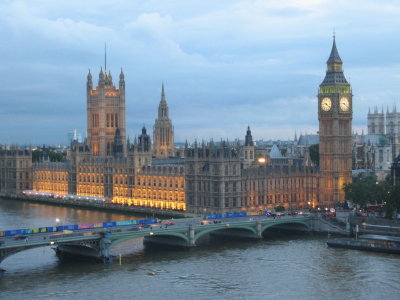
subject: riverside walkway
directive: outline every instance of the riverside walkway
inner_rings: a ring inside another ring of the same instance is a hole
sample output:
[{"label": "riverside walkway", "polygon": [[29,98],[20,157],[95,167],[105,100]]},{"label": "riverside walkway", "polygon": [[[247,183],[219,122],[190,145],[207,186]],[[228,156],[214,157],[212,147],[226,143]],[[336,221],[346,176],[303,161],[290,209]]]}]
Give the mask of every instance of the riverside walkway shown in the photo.
[{"label": "riverside walkway", "polygon": [[270,228],[280,228],[303,231],[311,231],[311,216],[286,216],[274,218],[262,215],[260,216],[252,216],[228,218],[223,218],[216,220],[206,220],[199,218],[190,218],[164,221],[159,223],[150,224],[118,226],[107,228],[93,228],[59,232],[38,233],[5,237],[0,237],[0,262],[9,256],[22,251],[38,247],[53,246],[57,253],[95,258],[108,262],[112,261],[111,249],[118,244],[127,240],[138,238],[144,238],[144,242],[159,245],[170,245],[186,247],[195,247],[198,240],[208,234],[221,235],[235,237],[257,239],[263,238],[263,233]]}]

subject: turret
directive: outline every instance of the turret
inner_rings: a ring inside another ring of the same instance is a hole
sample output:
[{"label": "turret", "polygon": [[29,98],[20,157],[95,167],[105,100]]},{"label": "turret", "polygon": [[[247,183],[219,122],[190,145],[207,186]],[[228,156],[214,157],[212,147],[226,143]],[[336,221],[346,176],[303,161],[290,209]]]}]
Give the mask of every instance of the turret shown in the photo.
[{"label": "turret", "polygon": [[255,149],[254,144],[251,133],[250,127],[248,126],[245,138],[245,144],[243,148],[243,160],[244,166],[245,168],[250,166],[255,160]]},{"label": "turret", "polygon": [[158,118],[161,119],[168,118],[168,106],[166,101],[164,89],[164,85],[162,84],[161,98],[158,111]]},{"label": "turret", "polygon": [[105,75],[105,85],[108,86],[113,86],[112,77],[110,70],[109,69],[108,75],[106,72]]},{"label": "turret", "polygon": [[165,158],[175,156],[174,145],[174,132],[171,120],[169,118],[168,107],[165,96],[164,85],[162,84],[161,98],[158,109],[158,117],[155,121],[153,132],[153,143],[154,156],[158,158]]},{"label": "turret", "polygon": [[99,79],[98,86],[100,87],[104,87],[105,83],[105,77],[101,66],[101,70],[99,74]]},{"label": "turret", "polygon": [[121,71],[119,77],[119,89],[122,90],[120,91],[125,90],[125,83],[124,74],[122,69],[121,67]]},{"label": "turret", "polygon": [[87,91],[90,92],[93,88],[92,76],[89,68],[89,72],[87,76]]},{"label": "turret", "polygon": [[254,146],[254,144],[252,138],[250,127],[248,126],[247,132],[245,138],[245,146]]}]

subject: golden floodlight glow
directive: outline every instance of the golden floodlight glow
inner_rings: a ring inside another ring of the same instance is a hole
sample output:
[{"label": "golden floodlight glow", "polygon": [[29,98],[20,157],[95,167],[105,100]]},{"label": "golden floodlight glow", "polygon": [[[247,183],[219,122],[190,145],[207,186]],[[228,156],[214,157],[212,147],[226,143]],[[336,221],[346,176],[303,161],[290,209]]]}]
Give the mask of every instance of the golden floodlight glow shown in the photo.
[{"label": "golden floodlight glow", "polygon": [[266,161],[267,160],[263,157],[259,157],[261,158],[258,158],[258,163],[260,164],[264,164]]}]

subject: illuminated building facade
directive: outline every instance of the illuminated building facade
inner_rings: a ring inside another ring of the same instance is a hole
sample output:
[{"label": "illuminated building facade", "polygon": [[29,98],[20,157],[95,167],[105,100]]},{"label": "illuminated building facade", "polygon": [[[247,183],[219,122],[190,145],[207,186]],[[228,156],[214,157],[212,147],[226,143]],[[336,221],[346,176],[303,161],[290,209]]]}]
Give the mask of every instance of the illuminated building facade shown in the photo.
[{"label": "illuminated building facade", "polygon": [[174,157],[173,136],[173,127],[168,115],[168,109],[163,86],[154,131],[154,149],[152,149],[150,137],[144,127],[140,136],[131,144],[125,135],[125,89],[124,76],[121,71],[118,91],[113,85],[111,75],[104,75],[101,70],[98,87],[93,91],[91,74],[88,75],[87,88],[88,93],[87,110],[88,138],[85,144],[73,141],[67,162],[60,164],[35,164],[33,168],[33,189],[43,191],[105,198],[115,203],[164,209],[181,210],[199,214],[238,211],[258,211],[283,206],[287,209],[308,208],[319,206],[330,207],[344,200],[342,188],[343,184],[351,181],[352,150],[351,145],[352,99],[351,89],[343,74],[341,61],[334,41],[325,79],[320,86],[318,97],[318,111],[320,134],[320,170],[311,163],[307,146],[302,152],[302,158],[283,156],[277,146],[273,147],[268,157],[257,160],[250,128],[247,130],[244,146],[222,142],[218,146],[211,142],[199,146],[196,141],[193,147],[185,146],[184,158]]},{"label": "illuminated building facade", "polygon": [[38,191],[46,192],[50,192],[58,194],[68,194],[68,188],[69,176],[70,164],[62,162],[44,162],[40,163],[34,163],[33,168],[34,172],[32,173],[33,179],[33,190]]}]

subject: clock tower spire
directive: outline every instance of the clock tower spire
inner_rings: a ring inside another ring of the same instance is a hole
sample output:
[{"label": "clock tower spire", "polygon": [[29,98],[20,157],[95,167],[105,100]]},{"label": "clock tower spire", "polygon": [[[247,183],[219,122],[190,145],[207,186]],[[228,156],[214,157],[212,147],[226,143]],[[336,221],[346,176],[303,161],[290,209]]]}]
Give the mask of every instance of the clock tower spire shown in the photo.
[{"label": "clock tower spire", "polygon": [[352,146],[351,142],[352,122],[352,94],[351,87],[344,76],[342,66],[342,61],[339,55],[336,45],[335,37],[334,35],[332,49],[330,55],[327,61],[327,68],[325,77],[323,81],[320,85],[318,96],[318,111],[320,142],[320,202],[320,206],[329,207],[344,201],[344,194],[343,187],[345,183],[351,182],[352,160]]}]

